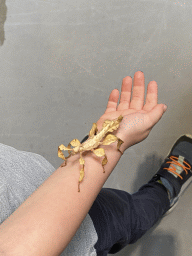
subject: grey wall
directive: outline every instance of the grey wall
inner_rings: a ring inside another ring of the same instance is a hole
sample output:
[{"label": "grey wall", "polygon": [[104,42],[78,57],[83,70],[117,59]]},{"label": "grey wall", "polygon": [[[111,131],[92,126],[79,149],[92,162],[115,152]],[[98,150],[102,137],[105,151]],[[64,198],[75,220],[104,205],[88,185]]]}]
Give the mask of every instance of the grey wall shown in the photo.
[{"label": "grey wall", "polygon": [[[0,0],[0,143],[6,144],[21,150],[34,152],[42,155],[57,169],[62,162],[57,156],[57,149],[60,144],[67,146],[70,141],[75,138],[82,140],[92,127],[92,123],[97,121],[104,114],[110,92],[116,88],[121,92],[121,84],[124,77],[129,76],[134,77],[134,73],[140,70],[144,72],[146,89],[149,82],[155,80],[158,84],[158,103],[164,103],[168,105],[168,110],[159,123],[155,126],[146,140],[128,149],[123,156],[104,186],[124,190],[130,193],[134,193],[155,174],[175,141],[181,134],[192,133],[191,101],[192,95],[191,84],[192,74],[191,70],[192,66],[192,6],[191,1],[155,0],[104,1],[72,0],[39,1],[29,0],[22,1]],[[173,213],[161,220],[135,244],[128,246],[116,255],[121,256],[125,255],[138,256],[167,255],[172,256],[179,255],[192,256],[191,238],[192,222],[191,185],[185,193]]]}]

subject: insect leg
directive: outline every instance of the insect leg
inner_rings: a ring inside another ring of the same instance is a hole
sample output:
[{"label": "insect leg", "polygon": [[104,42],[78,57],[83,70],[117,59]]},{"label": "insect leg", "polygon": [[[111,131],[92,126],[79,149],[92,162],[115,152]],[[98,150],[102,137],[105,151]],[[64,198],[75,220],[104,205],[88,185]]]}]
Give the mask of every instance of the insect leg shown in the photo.
[{"label": "insect leg", "polygon": [[84,177],[84,164],[85,162],[83,158],[82,157],[82,152],[80,152],[80,160],[79,158],[80,165],[83,165],[82,169],[80,171],[80,175],[78,185],[78,192],[80,192],[80,184],[82,181]]},{"label": "insect leg", "polygon": [[105,173],[104,166],[105,165],[106,165],[108,161],[107,158],[106,153],[105,155],[105,150],[103,148],[99,148],[97,149],[96,149],[92,151],[96,156],[100,157],[105,156],[102,162],[103,172],[104,173]]}]

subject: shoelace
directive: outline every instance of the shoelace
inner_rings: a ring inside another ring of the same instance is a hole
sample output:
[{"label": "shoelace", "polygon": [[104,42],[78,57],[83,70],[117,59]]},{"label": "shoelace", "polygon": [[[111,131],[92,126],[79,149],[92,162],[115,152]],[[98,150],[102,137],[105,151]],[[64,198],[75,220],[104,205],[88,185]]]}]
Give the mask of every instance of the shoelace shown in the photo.
[{"label": "shoelace", "polygon": [[[170,159],[173,161],[169,161],[165,163],[169,163],[177,165],[181,167],[185,170],[186,174],[188,174],[188,172],[189,171],[186,171],[191,169],[191,167],[185,160],[184,162],[188,167],[185,166],[178,162],[178,158],[180,158],[175,156],[170,156]],[[176,172],[176,167],[172,165],[171,164],[168,168],[164,168],[162,169],[166,169],[171,172],[175,174],[181,178],[182,179],[184,178]],[[173,169],[170,169],[170,167],[173,167]]]}]

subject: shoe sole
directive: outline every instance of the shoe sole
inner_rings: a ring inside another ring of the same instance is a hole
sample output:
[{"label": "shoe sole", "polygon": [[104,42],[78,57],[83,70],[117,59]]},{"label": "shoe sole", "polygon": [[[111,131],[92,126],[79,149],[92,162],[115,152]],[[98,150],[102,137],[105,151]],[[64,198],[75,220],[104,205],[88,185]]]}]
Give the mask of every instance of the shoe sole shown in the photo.
[{"label": "shoe sole", "polygon": [[[170,209],[161,217],[164,217],[168,215],[174,210],[177,205],[179,201],[179,199],[181,196],[185,191],[192,181],[192,177],[190,177],[185,183],[182,187],[180,191],[180,192],[177,197],[176,196],[172,202],[171,201],[171,205]],[[192,135],[190,134],[184,134],[180,136],[180,137],[175,143],[169,152],[167,156],[168,157],[173,149],[176,145],[177,144],[182,141],[183,141],[183,138],[181,137],[185,136],[191,139],[192,139]]]}]

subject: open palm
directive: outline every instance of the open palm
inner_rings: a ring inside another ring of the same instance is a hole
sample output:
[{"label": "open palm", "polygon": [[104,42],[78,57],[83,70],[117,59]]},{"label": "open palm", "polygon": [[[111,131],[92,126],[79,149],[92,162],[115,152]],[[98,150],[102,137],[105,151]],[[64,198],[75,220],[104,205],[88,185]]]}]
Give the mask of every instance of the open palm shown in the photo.
[{"label": "open palm", "polygon": [[[144,106],[145,88],[144,74],[140,70],[134,74],[134,79],[133,94],[132,91],[132,78],[128,76],[123,79],[121,91],[120,102],[118,106],[117,105],[119,97],[119,91],[116,89],[113,90],[110,95],[105,113],[104,113],[97,122],[98,133],[102,128],[102,124],[106,119],[111,120],[118,118],[121,114],[124,118],[126,116],[126,122],[123,117],[124,126],[132,121],[136,118],[141,121],[138,127],[139,132],[138,132],[135,125],[134,129],[135,137],[131,143],[132,145],[137,143],[141,141],[147,137],[150,131],[153,127],[161,118],[164,112],[163,108],[164,104],[158,104],[158,86],[155,81],[151,81],[148,85],[147,91],[146,102]],[[117,133],[122,135],[121,138],[125,140],[128,132],[123,131],[121,124],[118,131],[114,131],[113,134],[116,135]],[[132,98],[130,97],[132,93]]]}]

